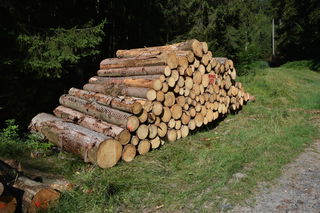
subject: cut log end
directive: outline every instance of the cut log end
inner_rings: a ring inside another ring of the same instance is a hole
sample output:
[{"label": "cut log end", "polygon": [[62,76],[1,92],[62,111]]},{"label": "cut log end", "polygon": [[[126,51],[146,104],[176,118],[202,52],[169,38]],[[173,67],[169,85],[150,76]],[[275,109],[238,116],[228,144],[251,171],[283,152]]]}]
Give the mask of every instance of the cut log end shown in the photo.
[{"label": "cut log end", "polygon": [[113,139],[109,139],[101,143],[98,149],[97,154],[97,163],[99,167],[104,168],[108,168],[112,167],[120,160],[122,152],[122,146],[119,141]]},{"label": "cut log end", "polygon": [[16,209],[17,205],[17,201],[15,197],[11,195],[7,194],[2,194],[4,195],[0,196],[0,212],[9,213],[14,213]]},{"label": "cut log end", "polygon": [[133,103],[132,108],[132,113],[136,115],[140,114],[142,110],[142,104],[138,102],[134,102],[136,103]]},{"label": "cut log end", "polygon": [[130,116],[128,119],[127,124],[127,126],[126,124],[128,130],[131,132],[133,132],[137,130],[139,126],[140,122],[138,118],[135,116]]},{"label": "cut log end", "polygon": [[129,131],[130,130],[124,129],[118,136],[118,138],[119,142],[123,145],[125,145],[129,143],[131,139],[131,135]]},{"label": "cut log end", "polygon": [[122,160],[124,160],[126,162],[130,162],[135,158],[136,154],[136,149],[135,145],[131,144],[127,144],[124,148],[122,152]]},{"label": "cut log end", "polygon": [[140,155],[143,155],[150,151],[151,146],[150,142],[147,140],[143,140],[139,143],[138,147],[138,151]]},{"label": "cut log end", "polygon": [[35,194],[32,199],[28,209],[27,212],[34,213],[42,210],[42,211],[49,208],[51,206],[55,204],[58,200],[60,196],[60,193],[52,189],[48,188],[43,188],[45,189],[42,189]]}]

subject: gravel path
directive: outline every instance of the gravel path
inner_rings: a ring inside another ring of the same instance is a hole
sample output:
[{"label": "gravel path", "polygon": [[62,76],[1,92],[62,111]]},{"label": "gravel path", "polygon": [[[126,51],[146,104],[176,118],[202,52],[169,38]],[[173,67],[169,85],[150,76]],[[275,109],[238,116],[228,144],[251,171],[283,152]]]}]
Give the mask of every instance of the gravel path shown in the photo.
[{"label": "gravel path", "polygon": [[245,203],[254,203],[254,206],[246,205],[248,206],[237,206],[229,212],[233,212],[272,213],[270,212],[281,213],[293,212],[302,213],[320,213],[320,140],[316,140],[314,144],[303,153],[293,162],[284,167],[282,176],[275,181],[276,184],[270,188],[263,187],[253,200],[251,199]]}]

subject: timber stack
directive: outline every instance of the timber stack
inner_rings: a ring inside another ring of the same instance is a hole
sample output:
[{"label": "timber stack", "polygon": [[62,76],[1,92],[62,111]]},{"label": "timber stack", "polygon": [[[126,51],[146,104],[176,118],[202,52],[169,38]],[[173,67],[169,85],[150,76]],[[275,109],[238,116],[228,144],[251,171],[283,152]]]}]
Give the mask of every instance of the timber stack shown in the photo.
[{"label": "timber stack", "polygon": [[88,83],[84,85],[82,89],[71,88],[68,93],[61,96],[59,101],[60,105],[54,111],[54,116],[46,113],[41,113],[34,118],[30,125],[31,130],[39,132],[52,143],[69,152],[82,156],[85,162],[91,162],[103,168],[113,167],[120,159],[127,162],[132,161],[137,154],[143,155],[153,149],[157,149],[167,141],[172,142],[188,136],[191,131],[209,124],[231,112],[240,110],[245,103],[250,100],[250,95],[246,93],[241,83],[236,81],[236,70],[232,60],[221,57],[213,57],[213,53],[209,51],[207,43],[193,39],[183,42],[169,45],[125,50],[118,50],[116,54],[117,58],[108,58],[101,61],[97,76],[90,78]]}]

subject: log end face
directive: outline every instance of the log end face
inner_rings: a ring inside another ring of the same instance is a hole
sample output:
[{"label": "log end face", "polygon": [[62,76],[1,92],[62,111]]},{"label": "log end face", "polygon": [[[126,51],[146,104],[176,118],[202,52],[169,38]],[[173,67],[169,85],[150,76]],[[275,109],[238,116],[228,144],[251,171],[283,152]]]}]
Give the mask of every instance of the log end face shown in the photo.
[{"label": "log end face", "polygon": [[142,110],[142,108],[143,108],[141,103],[137,102],[135,102],[132,106],[132,113],[136,115],[140,114]]},{"label": "log end face", "polygon": [[124,148],[122,154],[122,160],[126,162],[130,162],[135,158],[137,150],[136,152],[136,148],[135,145],[131,144],[127,144]]},{"label": "log end face", "polygon": [[44,189],[39,190],[33,197],[31,201],[30,205],[27,212],[34,213],[39,211],[42,210],[42,211],[49,208],[49,207],[53,205],[58,201],[60,197],[60,193],[52,189],[48,188],[44,188]]},{"label": "log end face", "polygon": [[97,163],[99,167],[104,168],[110,168],[114,166],[120,160],[122,152],[122,146],[120,142],[116,140],[112,139],[110,139],[101,143],[98,149],[97,154]]},{"label": "log end face", "polygon": [[139,117],[133,116],[131,116],[128,118],[127,125],[126,125],[128,130],[131,132],[133,132],[137,130],[140,124],[140,122],[138,118]]},{"label": "log end face", "polygon": [[122,130],[118,136],[118,139],[121,144],[124,145],[128,144],[129,143],[131,139],[131,135],[129,131],[130,130],[124,129],[123,132]]}]

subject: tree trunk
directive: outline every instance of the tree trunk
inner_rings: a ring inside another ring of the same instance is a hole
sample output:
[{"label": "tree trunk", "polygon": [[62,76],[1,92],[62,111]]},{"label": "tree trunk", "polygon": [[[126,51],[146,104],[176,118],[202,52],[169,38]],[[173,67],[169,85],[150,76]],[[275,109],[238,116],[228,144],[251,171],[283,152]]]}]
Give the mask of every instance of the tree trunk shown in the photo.
[{"label": "tree trunk", "polygon": [[[127,97],[117,97],[104,95],[99,93],[82,90],[74,88],[69,89],[69,94],[76,97],[90,101],[95,101],[100,104],[104,105],[109,106],[112,108],[118,109],[124,111],[135,114],[140,114],[142,110],[142,104],[135,99]],[[143,100],[138,100],[141,101]]]},{"label": "tree trunk", "polygon": [[102,69],[97,71],[98,76],[107,77],[114,77],[119,76],[117,77],[132,76],[151,75],[159,75],[164,73],[165,66],[143,66],[141,67],[127,67],[111,69]]},{"label": "tree trunk", "polygon": [[71,108],[90,115],[94,117],[119,126],[123,128],[127,128],[131,132],[136,130],[137,129],[139,125],[139,121],[137,117],[132,115],[128,113],[104,106],[95,102],[89,102],[85,100],[73,96],[67,95],[62,95],[59,100],[61,105]]},{"label": "tree trunk", "polygon": [[85,162],[90,162],[96,164],[102,168],[112,167],[118,162],[121,156],[122,146],[119,142],[106,135],[92,131],[83,127],[76,125],[72,123],[66,122],[61,119],[49,114],[41,113],[34,117],[29,126],[30,130],[36,131],[40,133],[51,142],[61,148],[67,151],[80,156],[84,159]]},{"label": "tree trunk", "polygon": [[123,145],[127,144],[130,140],[131,136],[130,132],[126,129],[120,127],[113,124],[108,123],[104,121],[99,120],[93,117],[63,106],[59,106],[53,111],[56,116],[67,120],[75,123],[79,125],[97,132],[99,132],[116,139]]}]

